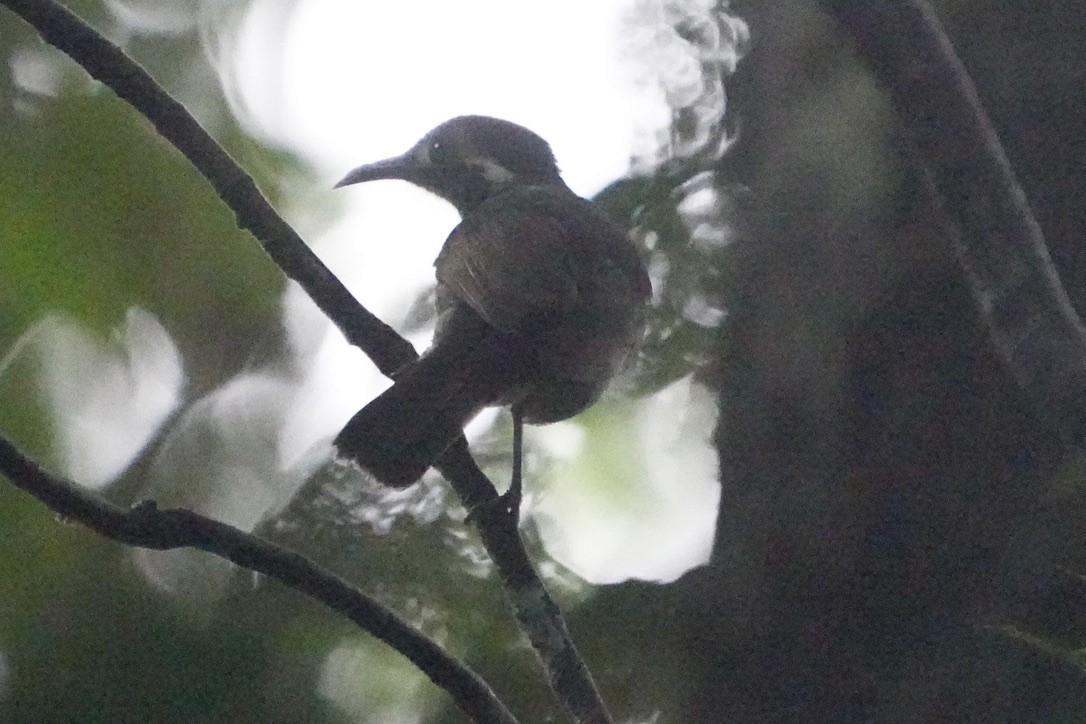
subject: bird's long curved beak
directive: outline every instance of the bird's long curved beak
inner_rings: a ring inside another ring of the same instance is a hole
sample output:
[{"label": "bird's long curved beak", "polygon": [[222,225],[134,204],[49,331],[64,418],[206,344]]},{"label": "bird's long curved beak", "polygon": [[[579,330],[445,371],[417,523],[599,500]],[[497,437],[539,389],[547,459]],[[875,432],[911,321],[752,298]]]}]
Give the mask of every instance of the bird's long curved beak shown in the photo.
[{"label": "bird's long curved beak", "polygon": [[361,166],[353,170],[333,187],[338,188],[354,184],[375,180],[388,179],[413,180],[417,165],[417,161],[408,154],[406,154]]}]

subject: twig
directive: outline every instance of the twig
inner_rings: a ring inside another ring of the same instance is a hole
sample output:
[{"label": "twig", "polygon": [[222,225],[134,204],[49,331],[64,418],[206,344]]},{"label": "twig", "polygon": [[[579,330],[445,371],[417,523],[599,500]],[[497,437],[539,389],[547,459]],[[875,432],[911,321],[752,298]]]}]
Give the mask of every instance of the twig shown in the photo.
[{"label": "twig", "polygon": [[860,52],[892,96],[898,111],[914,138],[920,155],[946,208],[959,226],[957,253],[978,309],[1007,367],[1044,413],[1072,444],[1082,447],[1086,426],[1086,329],[1066,294],[1049,255],[1044,238],[970,78],[934,12],[924,0],[821,0],[822,6],[852,35]]},{"label": "twig", "polygon": [[[363,350],[386,376],[417,359],[413,346],[359,304],[259,192],[253,181],[180,105],[155,83],[142,68],[67,10],[51,0],[0,0],[38,30],[45,40],[62,50],[146,117],[204,175],[235,214],[240,226],[252,232],[272,259],[308,293],[351,343]],[[536,650],[556,694],[575,721],[594,724],[612,721],[593,681],[575,647],[564,619],[533,568],[512,517],[486,512],[498,507],[485,505],[498,497],[493,485],[478,468],[462,437],[436,465],[470,511],[480,507],[484,512],[474,518],[487,551],[496,564],[510,606]]]},{"label": "twig", "polygon": [[158,550],[192,547],[217,555],[238,565],[269,576],[303,592],[336,611],[404,655],[438,685],[448,691],[458,705],[473,721],[515,723],[514,717],[484,681],[454,657],[388,609],[311,560],[228,525],[187,510],[158,510],[153,503],[144,503],[127,510],[113,504],[93,492],[49,474],[0,435],[0,472],[16,485],[64,517],[76,520],[103,536],[131,545]]}]

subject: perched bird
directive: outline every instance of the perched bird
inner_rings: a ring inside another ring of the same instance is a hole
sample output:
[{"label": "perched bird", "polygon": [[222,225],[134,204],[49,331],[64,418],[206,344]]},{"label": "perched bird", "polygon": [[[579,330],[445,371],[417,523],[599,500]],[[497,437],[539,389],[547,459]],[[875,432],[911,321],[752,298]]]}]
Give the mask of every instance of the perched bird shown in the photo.
[{"label": "perched bird", "polygon": [[[394,375],[394,385],[355,414],[334,441],[341,456],[352,459],[386,485],[402,488],[415,482],[460,435],[464,426],[486,406],[511,405],[514,413],[514,440],[519,441],[520,421],[541,424],[570,418],[596,401],[641,336],[651,283],[632,241],[593,204],[575,195],[563,182],[550,147],[540,136],[514,123],[485,116],[461,116],[440,124],[403,155],[353,169],[336,187],[381,179],[400,179],[417,185],[454,204],[462,219],[445,242],[435,262],[437,322],[433,345],[417,362]],[[519,463],[515,461],[513,494],[519,499]]]}]

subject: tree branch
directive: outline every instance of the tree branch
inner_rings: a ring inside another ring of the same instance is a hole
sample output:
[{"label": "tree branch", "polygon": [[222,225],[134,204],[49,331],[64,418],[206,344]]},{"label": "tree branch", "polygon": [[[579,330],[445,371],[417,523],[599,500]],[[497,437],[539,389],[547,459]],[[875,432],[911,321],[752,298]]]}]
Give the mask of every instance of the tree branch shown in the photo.
[{"label": "tree branch", "polygon": [[1086,439],[1086,329],[1071,303],[1053,265],[1042,234],[972,82],[932,9],[924,0],[820,0],[823,8],[845,28],[894,100],[898,112],[915,139],[919,153],[946,208],[959,226],[957,252],[976,304],[1008,369],[1068,441],[1081,448]]},{"label": "tree branch", "polygon": [[346,288],[276,212],[251,179],[190,114],[119,48],[94,31],[68,10],[50,0],[1,0],[37,30],[41,37],[74,59],[94,78],[107,86],[151,121],[160,134],[180,151],[210,183],[222,199],[235,213],[239,227],[251,232],[266,252],[288,277],[298,282],[326,315],[335,322],[350,343],[362,349],[386,376],[417,357],[412,345],[357,302]]},{"label": "tree branch", "polygon": [[[305,290],[350,342],[364,351],[387,377],[418,358],[412,345],[359,304],[260,193],[253,181],[174,99],[122,51],[52,0],[0,0],[35,28],[44,39],[73,58],[95,78],[105,84],[153,123],[160,134],[181,151],[210,183],[236,216],[239,226],[250,231],[275,263]],[[497,567],[509,605],[540,658],[553,689],[575,721],[595,724],[612,721],[598,691],[573,642],[564,619],[531,564],[513,518],[497,513],[497,491],[473,460],[462,436],[436,465],[469,509],[481,513],[474,516],[484,545]],[[93,509],[78,505],[78,512],[65,513],[59,508],[72,490],[40,498],[54,509],[76,520]],[[94,515],[86,523],[93,526]]]},{"label": "tree branch", "polygon": [[64,517],[77,521],[103,536],[131,545],[158,550],[192,547],[217,555],[238,565],[269,576],[303,592],[342,615],[404,655],[438,685],[448,691],[459,707],[475,721],[513,724],[517,721],[483,680],[454,657],[388,609],[311,560],[225,524],[187,510],[158,510],[153,503],[144,503],[127,510],[112,504],[97,494],[49,474],[0,435],[0,472],[16,485]]},{"label": "tree branch", "polygon": [[502,513],[493,486],[471,457],[466,441],[462,436],[437,463],[437,468],[453,485],[464,500],[476,495],[475,491],[488,490],[490,495],[479,507],[467,509],[480,513],[475,515],[481,540],[494,561],[503,584],[503,590],[520,626],[539,655],[547,673],[551,687],[563,697],[568,711],[576,721],[586,724],[608,724],[612,721],[589,671],[577,650],[561,611],[551,598],[537,575],[520,538],[514,517]]}]

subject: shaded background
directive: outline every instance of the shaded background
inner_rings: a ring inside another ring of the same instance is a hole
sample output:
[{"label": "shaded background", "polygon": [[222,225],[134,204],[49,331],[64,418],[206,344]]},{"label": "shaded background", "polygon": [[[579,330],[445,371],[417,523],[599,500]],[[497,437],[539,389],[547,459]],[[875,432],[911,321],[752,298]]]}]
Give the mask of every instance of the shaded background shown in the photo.
[{"label": "shaded background", "polygon": [[[670,721],[767,720],[1080,720],[1085,712],[1081,676],[1083,587],[1059,568],[1082,561],[1081,470],[1019,396],[987,343],[949,250],[953,232],[922,188],[888,100],[815,2],[748,2],[731,6],[750,26],[753,44],[729,85],[729,127],[739,140],[718,163],[690,114],[676,113],[665,155],[600,192],[600,203],[639,224],[659,297],[647,346],[626,388],[649,393],[692,373],[713,389],[721,417],[681,415],[683,437],[716,435],[722,489],[712,563],[668,585],[628,582],[595,588],[547,556],[537,521],[527,533],[606,699],[621,719]],[[91,441],[115,425],[133,447],[83,474],[120,502],[147,496],[259,517],[289,488],[297,461],[277,458],[284,390],[304,377],[282,319],[284,282],[197,175],[130,109],[46,50],[6,10],[0,17],[0,45],[14,72],[0,76],[0,352],[0,430],[52,469],[78,470],[72,428]],[[64,523],[15,490],[0,490],[0,714],[10,721],[460,721],[444,696],[393,654],[292,592],[187,554],[150,560]],[[433,481],[398,499],[358,487],[327,485],[283,512],[275,533],[366,585],[479,670],[528,722],[554,712],[531,658],[507,620],[500,592],[454,504]],[[1086,8],[1058,2],[936,3],[974,78],[1036,212],[1071,298],[1080,303],[1084,270],[1079,235],[1084,208]],[[342,211],[317,193],[321,174],[291,150],[252,136],[226,101],[236,80],[207,48],[229,46],[244,12],[217,8],[215,42],[209,43],[193,2],[165,17],[150,6],[71,6],[118,41],[208,127],[310,239]],[[618,398],[580,422],[586,452],[566,467],[619,469],[619,480],[651,466],[625,431],[639,418]],[[144,409],[92,415],[147,378],[160,382]],[[506,442],[500,425],[478,434],[483,461],[502,471]],[[672,17],[693,45],[705,28],[688,22]],[[496,22],[493,34],[523,32]],[[150,436],[134,467],[121,471]],[[135,354],[148,339],[156,355]]]}]

